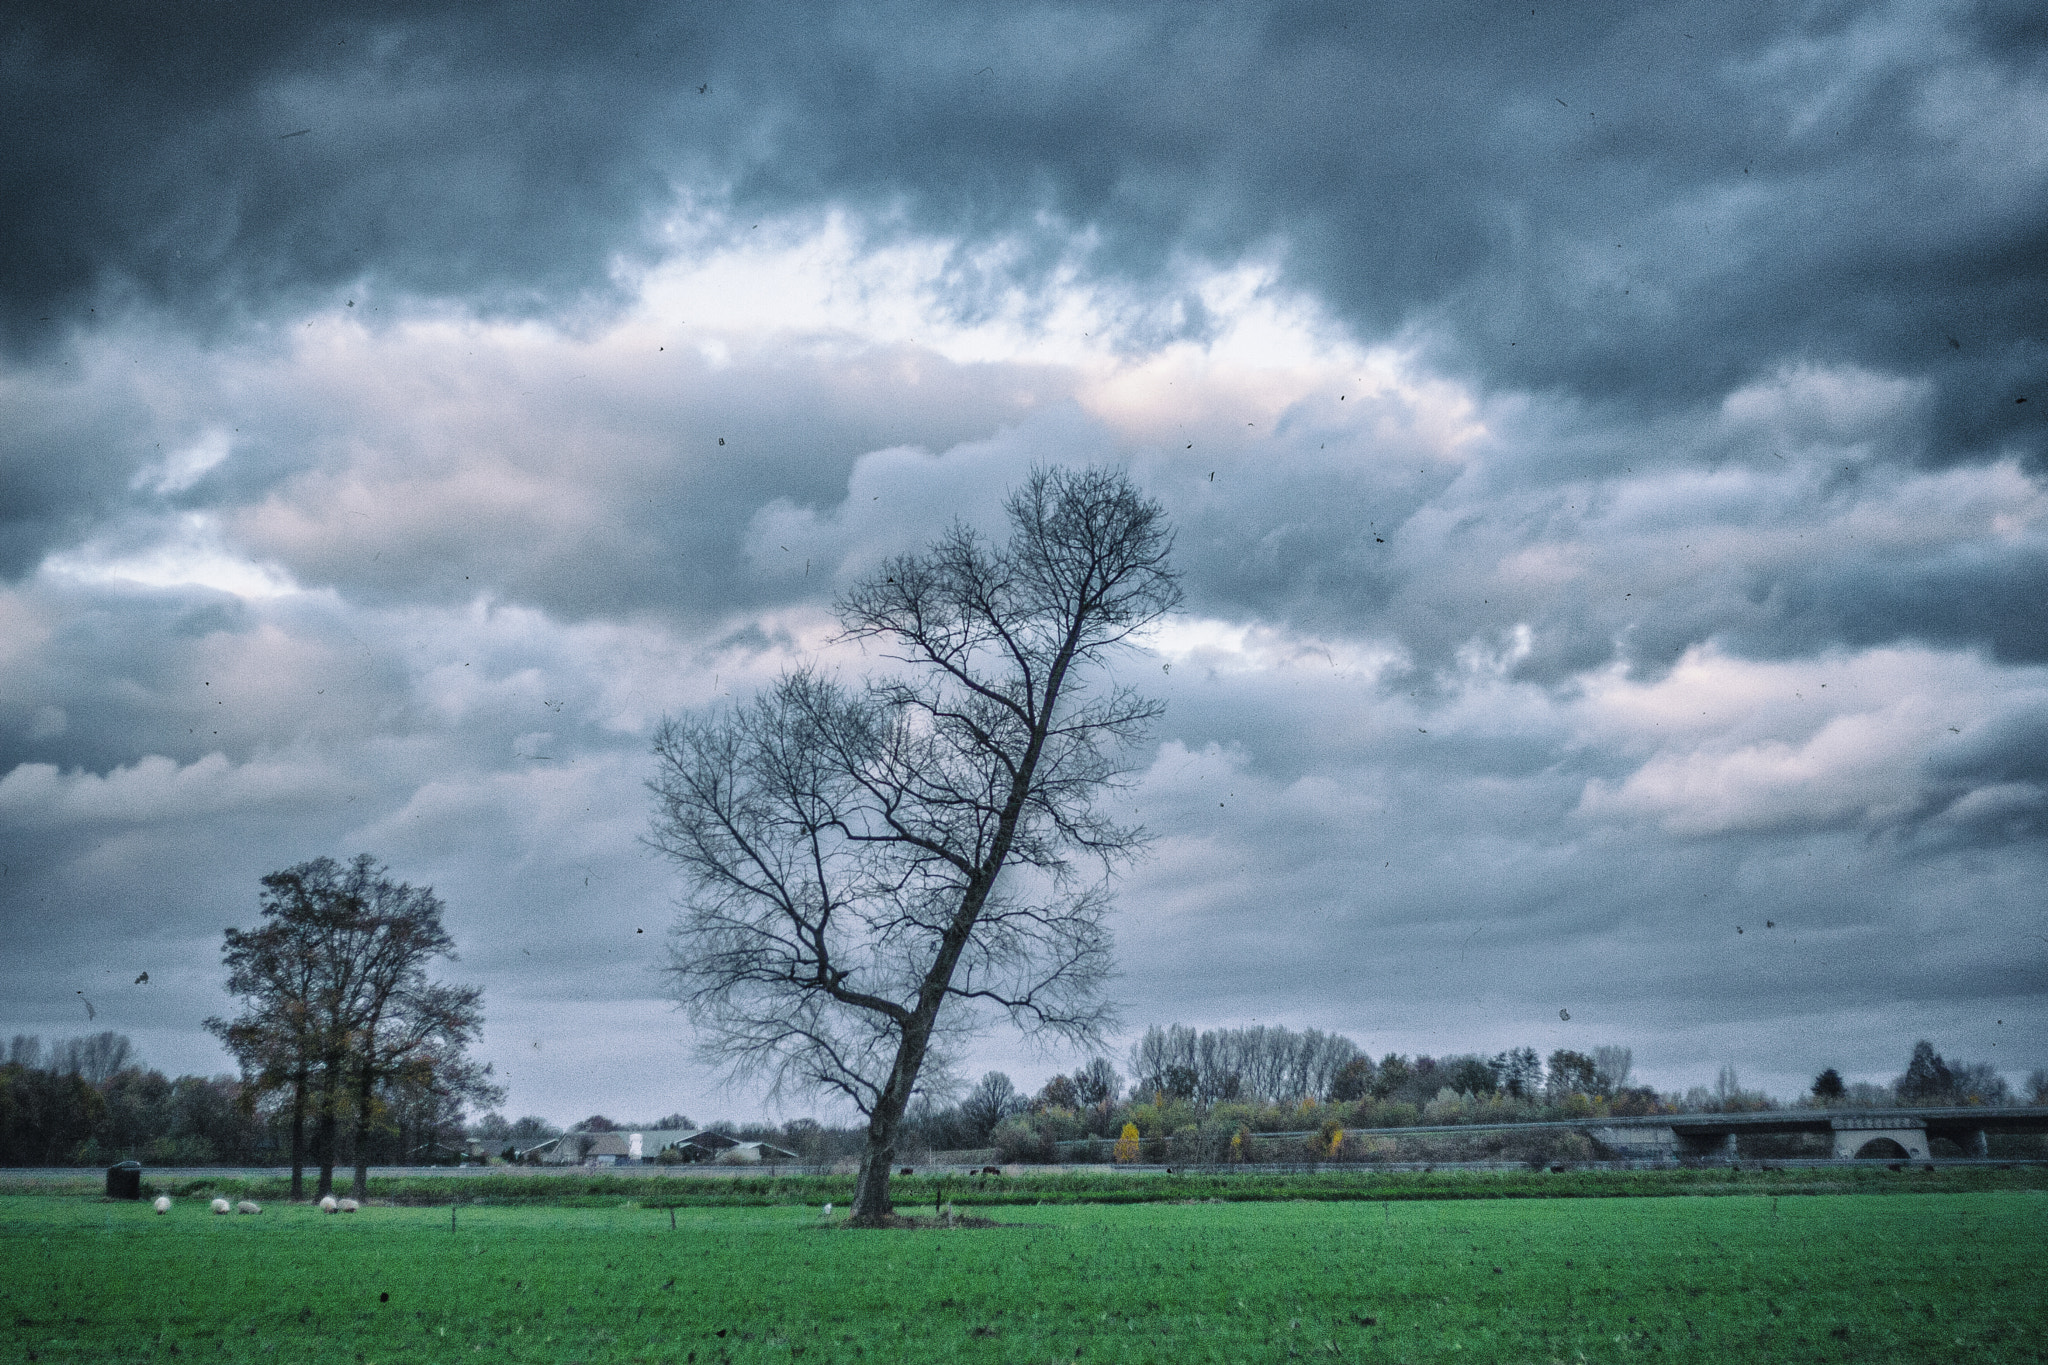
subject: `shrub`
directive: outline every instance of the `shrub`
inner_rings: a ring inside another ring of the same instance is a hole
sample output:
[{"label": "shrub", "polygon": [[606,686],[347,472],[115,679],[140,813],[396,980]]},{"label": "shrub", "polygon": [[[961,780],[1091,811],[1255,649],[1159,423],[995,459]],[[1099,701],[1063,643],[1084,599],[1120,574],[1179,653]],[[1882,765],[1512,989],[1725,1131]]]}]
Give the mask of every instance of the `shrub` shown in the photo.
[{"label": "shrub", "polygon": [[1004,1163],[1036,1163],[1053,1161],[1056,1157],[1053,1139],[1044,1127],[1032,1121],[1032,1116],[1016,1115],[1004,1120],[993,1130],[990,1140]]},{"label": "shrub", "polygon": [[1379,1104],[1376,1108],[1373,1116],[1377,1126],[1388,1128],[1413,1126],[1418,1122],[1419,1113],[1415,1106],[1404,1101],[1397,1101]]}]

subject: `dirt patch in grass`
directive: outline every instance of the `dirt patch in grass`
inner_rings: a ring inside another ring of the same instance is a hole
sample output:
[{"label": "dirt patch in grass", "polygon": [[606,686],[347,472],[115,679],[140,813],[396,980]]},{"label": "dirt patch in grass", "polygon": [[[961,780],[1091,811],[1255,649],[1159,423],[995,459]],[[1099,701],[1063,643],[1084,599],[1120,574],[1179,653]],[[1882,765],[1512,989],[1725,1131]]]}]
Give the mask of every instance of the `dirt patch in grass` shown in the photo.
[{"label": "dirt patch in grass", "polygon": [[[958,1228],[990,1228],[1022,1226],[1021,1224],[1003,1223],[981,1216],[962,1214],[949,1219],[943,1216],[889,1214],[879,1227],[883,1229],[918,1230],[944,1230]],[[856,1224],[849,1221],[836,1221],[822,1226],[838,1230],[866,1230],[878,1226],[871,1224]]]}]

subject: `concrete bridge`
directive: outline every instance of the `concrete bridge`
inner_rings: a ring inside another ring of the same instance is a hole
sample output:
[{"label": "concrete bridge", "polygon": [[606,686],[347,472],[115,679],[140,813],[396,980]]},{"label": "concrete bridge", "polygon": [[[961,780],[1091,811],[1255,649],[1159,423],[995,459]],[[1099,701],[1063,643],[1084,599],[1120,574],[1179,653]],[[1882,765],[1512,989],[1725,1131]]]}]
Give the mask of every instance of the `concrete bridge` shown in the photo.
[{"label": "concrete bridge", "polygon": [[1580,1127],[1596,1143],[1623,1158],[1643,1160],[1734,1160],[1740,1134],[1816,1133],[1832,1135],[1835,1159],[1928,1160],[1930,1138],[1941,1137],[1955,1142],[1969,1156],[1986,1157],[1988,1135],[1995,1132],[2048,1133],[2048,1106],[2000,1108],[1970,1106],[1850,1110],[1817,1109],[1744,1113],[1670,1115],[1589,1122]]}]

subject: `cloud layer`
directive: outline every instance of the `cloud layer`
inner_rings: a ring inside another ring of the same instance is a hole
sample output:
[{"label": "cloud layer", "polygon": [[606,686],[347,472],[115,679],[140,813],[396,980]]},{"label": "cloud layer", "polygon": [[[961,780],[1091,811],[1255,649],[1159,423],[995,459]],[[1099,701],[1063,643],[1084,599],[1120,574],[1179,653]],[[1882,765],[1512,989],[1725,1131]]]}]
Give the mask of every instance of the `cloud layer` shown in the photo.
[{"label": "cloud layer", "polygon": [[[442,893],[521,1110],[745,1113],[755,1102],[695,1070],[653,974],[674,880],[643,848],[647,735],[660,715],[738,697],[795,661],[863,666],[833,639],[832,594],[957,518],[993,526],[1004,487],[1040,461],[1125,463],[1174,517],[1190,607],[1124,666],[1171,705],[1130,799],[1160,842],[1122,884],[1120,1001],[1131,1023],[1271,1020],[1341,1029],[1378,1051],[1633,1043],[1641,1072],[1676,1087],[1730,1062],[1782,1091],[1827,1065],[1878,1078],[1922,1035],[2021,1073],[2048,1057],[2040,883],[2048,819],[2048,549],[2040,317],[2048,314],[2048,31],[2030,6],[1989,4],[1379,13],[1311,6],[617,7],[594,23],[535,7],[342,6],[313,17],[30,6],[3,40],[16,153],[1,173],[0,718],[0,1028],[56,1034],[84,1025],[80,991],[162,1065],[213,1069],[220,929],[252,917],[258,876],[303,858],[367,849]],[[1054,1065],[993,1036],[976,1059],[1032,1077]]]}]

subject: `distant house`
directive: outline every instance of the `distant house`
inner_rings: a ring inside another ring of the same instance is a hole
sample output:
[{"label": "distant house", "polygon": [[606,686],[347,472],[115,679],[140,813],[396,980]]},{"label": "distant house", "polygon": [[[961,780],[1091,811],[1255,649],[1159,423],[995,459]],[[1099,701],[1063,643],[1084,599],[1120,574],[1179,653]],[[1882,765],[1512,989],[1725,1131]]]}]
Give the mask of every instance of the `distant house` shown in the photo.
[{"label": "distant house", "polygon": [[738,1140],[727,1134],[713,1130],[700,1130],[679,1140],[676,1145],[677,1155],[687,1162],[714,1161],[721,1154],[739,1145]]},{"label": "distant house", "polygon": [[542,1164],[611,1166],[649,1164],[663,1161],[691,1163],[728,1159],[726,1155],[742,1147],[750,1149],[746,1154],[729,1158],[744,1164],[797,1159],[795,1154],[761,1143],[744,1144],[729,1135],[710,1130],[620,1130],[603,1133],[572,1133],[564,1135],[541,1155]]},{"label": "distant house", "polygon": [[643,1136],[637,1133],[605,1132],[596,1135],[584,1152],[584,1164],[607,1166],[618,1164],[622,1161],[638,1161],[637,1144],[631,1140]]},{"label": "distant house", "polygon": [[513,1146],[511,1158],[515,1161],[545,1161],[549,1153],[560,1147],[564,1141],[562,1135],[542,1140],[524,1148]]}]

